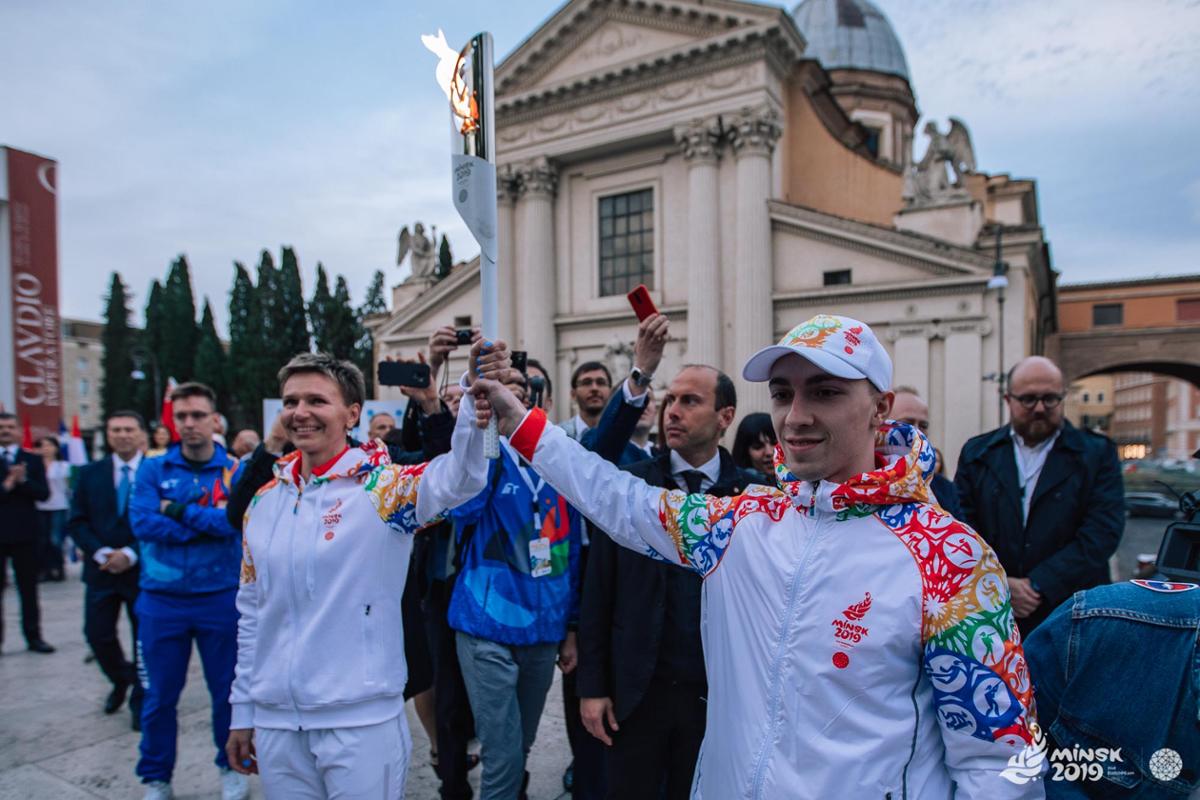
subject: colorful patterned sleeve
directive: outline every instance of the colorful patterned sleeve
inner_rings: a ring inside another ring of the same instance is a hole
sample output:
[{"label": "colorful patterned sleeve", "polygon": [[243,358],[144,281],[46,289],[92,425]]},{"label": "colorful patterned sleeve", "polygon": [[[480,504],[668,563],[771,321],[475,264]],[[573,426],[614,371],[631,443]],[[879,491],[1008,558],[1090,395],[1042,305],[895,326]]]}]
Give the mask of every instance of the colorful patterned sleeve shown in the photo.
[{"label": "colorful patterned sleeve", "polygon": [[365,488],[380,518],[392,529],[402,533],[414,533],[422,528],[443,518],[444,510],[419,524],[417,514],[417,503],[420,485],[429,463],[412,466],[387,465],[374,468],[367,478]]},{"label": "colorful patterned sleeve", "polygon": [[544,413],[534,409],[514,434],[510,442],[558,492],[618,544],[653,558],[691,568],[703,576],[711,573],[719,564],[737,523],[748,514],[764,511],[781,519],[788,501],[780,492],[764,487],[752,487],[747,494],[734,498],[719,498],[650,486],[643,480],[617,467],[570,439],[561,429],[547,424]]},{"label": "colorful patterned sleeve", "polygon": [[923,577],[923,615],[924,669],[932,687],[934,705],[944,744],[947,769],[958,786],[956,798],[1026,798],[1043,796],[1042,784],[1010,769],[1015,764],[1036,776],[1041,764],[1032,685],[1012,612],[1006,576],[991,548],[971,529],[933,506],[914,503],[895,507],[884,519],[911,551]]}]

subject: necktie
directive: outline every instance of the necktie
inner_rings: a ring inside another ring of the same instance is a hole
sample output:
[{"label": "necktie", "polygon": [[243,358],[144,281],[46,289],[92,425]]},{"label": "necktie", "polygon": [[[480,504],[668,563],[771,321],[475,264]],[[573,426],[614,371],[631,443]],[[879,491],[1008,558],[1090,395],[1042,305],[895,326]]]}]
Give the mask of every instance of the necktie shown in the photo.
[{"label": "necktie", "polygon": [[697,470],[688,470],[680,473],[686,483],[689,494],[696,494],[701,492],[702,481],[706,478],[705,473]]},{"label": "necktie", "polygon": [[117,502],[119,514],[124,515],[126,511],[131,488],[131,467],[127,464],[121,465],[121,479],[117,489]]}]

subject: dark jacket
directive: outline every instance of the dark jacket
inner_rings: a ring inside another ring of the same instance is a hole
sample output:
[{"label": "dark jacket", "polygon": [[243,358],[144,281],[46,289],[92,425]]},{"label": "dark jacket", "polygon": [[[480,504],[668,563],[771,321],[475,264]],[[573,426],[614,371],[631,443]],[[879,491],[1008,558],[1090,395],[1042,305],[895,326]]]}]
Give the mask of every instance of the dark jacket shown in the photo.
[{"label": "dark jacket", "polygon": [[[1185,798],[1200,782],[1200,733],[1198,699],[1197,635],[1200,630],[1200,587],[1184,583],[1128,582],[1081,592],[1055,610],[1026,640],[1024,650],[1036,694],[1038,720],[1049,735],[1048,750],[1120,749],[1121,761],[1106,761],[1104,778],[1087,784],[1053,779],[1058,770],[1052,757],[1044,783],[1048,798],[1086,796],[1108,798]],[[1180,756],[1184,771],[1175,779],[1165,783],[1154,779],[1149,760],[1162,748],[1170,748]]]},{"label": "dark jacket", "polygon": [[[41,456],[17,449],[16,462],[26,464],[26,478],[24,482],[17,484],[9,491],[0,486],[0,544],[21,544],[36,541],[41,522],[35,502],[47,500],[50,493]],[[6,459],[0,457],[0,484],[7,476],[9,467]]]},{"label": "dark jacket", "polygon": [[930,485],[939,505],[952,516],[962,521],[962,511],[957,489],[954,483],[944,476],[935,474],[931,480]]},{"label": "dark jacket", "polygon": [[[668,579],[701,580],[698,575],[621,547],[599,532],[594,536],[583,589],[579,638],[578,693],[579,697],[612,697],[618,721],[626,719],[642,700],[658,665],[666,611]],[[738,495],[751,483],[758,482],[759,473],[737,468],[729,454],[722,448],[719,480],[705,494],[720,496]],[[669,450],[658,457],[622,467],[655,487],[677,488],[671,473]],[[701,657],[688,669],[701,693],[706,691],[705,667]],[[700,607],[697,603],[694,652],[700,653],[699,626]]]},{"label": "dark jacket", "polygon": [[596,427],[585,432],[580,439],[581,444],[612,463],[622,466],[647,460],[651,458],[645,451],[632,444],[630,440],[634,429],[644,410],[644,406],[634,406],[624,401],[624,385],[622,381],[615,389]]},{"label": "dark jacket", "polygon": [[130,525],[128,507],[124,514],[118,514],[112,457],[107,457],[81,467],[77,475],[66,532],[84,553],[83,580],[90,585],[100,587],[113,587],[121,583],[130,582],[136,587],[138,578],[138,565],[118,575],[101,571],[92,556],[103,547],[117,549],[128,547],[138,553],[139,547]]},{"label": "dark jacket", "polygon": [[961,452],[955,481],[963,514],[963,520],[979,532],[995,551],[1008,576],[1030,578],[1045,599],[1032,617],[1021,621],[1023,630],[1031,630],[1074,592],[1109,582],[1108,558],[1116,551],[1124,526],[1124,493],[1120,468],[1114,444],[1104,436],[1079,430],[1064,420],[1062,431],[1048,456],[1034,490],[1028,521],[1022,525],[1022,499],[1009,426],[969,439]]}]

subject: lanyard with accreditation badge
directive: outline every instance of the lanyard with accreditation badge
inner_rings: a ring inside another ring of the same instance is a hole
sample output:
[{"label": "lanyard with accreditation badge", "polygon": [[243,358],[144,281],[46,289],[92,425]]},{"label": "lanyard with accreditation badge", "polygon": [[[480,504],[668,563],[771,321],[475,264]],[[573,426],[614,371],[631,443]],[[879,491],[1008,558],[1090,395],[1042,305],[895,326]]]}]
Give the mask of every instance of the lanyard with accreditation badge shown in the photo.
[{"label": "lanyard with accreditation badge", "polygon": [[[529,549],[531,576],[537,578],[549,575],[552,571],[550,540],[544,536],[539,536],[530,540]],[[529,473],[533,471],[531,466],[526,466],[526,462],[521,456],[517,455],[518,472],[532,494],[532,507],[534,527],[534,532],[540,534],[542,527],[542,517],[539,504],[539,494],[545,486],[545,480],[538,474],[536,484]]]}]

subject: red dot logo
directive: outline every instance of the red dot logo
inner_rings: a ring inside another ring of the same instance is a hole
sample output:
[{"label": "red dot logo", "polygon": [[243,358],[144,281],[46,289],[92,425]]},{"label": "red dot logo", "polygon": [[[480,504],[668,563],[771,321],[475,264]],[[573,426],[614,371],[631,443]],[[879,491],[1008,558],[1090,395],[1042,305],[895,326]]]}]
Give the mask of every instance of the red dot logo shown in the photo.
[{"label": "red dot logo", "polygon": [[846,346],[844,349],[845,353],[852,355],[854,351],[853,352],[853,348]]},{"label": "red dot logo", "polygon": [[847,654],[843,652],[836,652],[833,656],[832,660],[835,667],[839,669],[845,669],[849,664],[849,658]]},{"label": "red dot logo", "polygon": [[324,535],[324,540],[329,541],[333,539],[335,535],[333,531],[327,531]]}]

